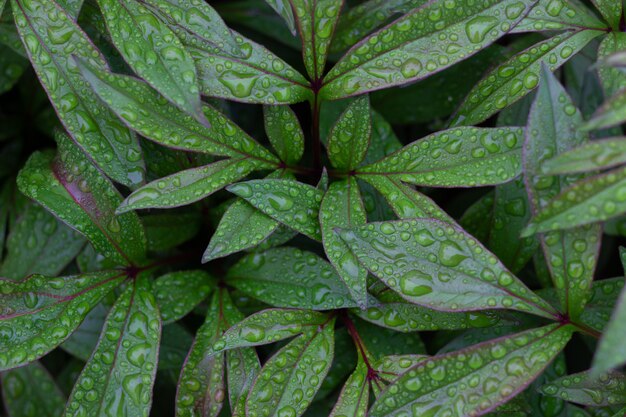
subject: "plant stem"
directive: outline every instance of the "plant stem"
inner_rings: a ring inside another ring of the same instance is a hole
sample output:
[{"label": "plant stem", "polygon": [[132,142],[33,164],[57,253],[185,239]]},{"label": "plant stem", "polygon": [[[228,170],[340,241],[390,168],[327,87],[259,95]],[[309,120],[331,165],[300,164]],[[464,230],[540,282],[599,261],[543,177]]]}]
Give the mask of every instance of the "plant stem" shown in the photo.
[{"label": "plant stem", "polygon": [[375,370],[371,365],[369,361],[367,348],[366,348],[360,335],[354,324],[350,318],[347,312],[342,312],[342,320],[344,323],[348,332],[353,340],[367,368],[367,379],[370,381],[379,379],[378,371]]}]

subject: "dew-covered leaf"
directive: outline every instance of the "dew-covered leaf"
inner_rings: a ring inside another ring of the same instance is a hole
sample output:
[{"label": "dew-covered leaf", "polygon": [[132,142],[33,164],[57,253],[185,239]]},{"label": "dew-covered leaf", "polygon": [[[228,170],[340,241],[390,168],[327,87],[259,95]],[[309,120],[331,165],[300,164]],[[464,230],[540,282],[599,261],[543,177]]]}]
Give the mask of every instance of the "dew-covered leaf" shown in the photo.
[{"label": "dew-covered leaf", "polygon": [[256,346],[277,342],[284,339],[291,338],[300,334],[314,331],[329,321],[329,315],[312,311],[304,310],[280,309],[266,309],[249,316],[229,328],[212,346],[211,356],[225,350]]},{"label": "dew-covered leaf", "polygon": [[207,124],[202,108],[198,83],[198,77],[194,61],[192,57],[172,30],[148,9],[136,0],[126,0],[122,2],[114,0],[97,0],[99,5],[112,41],[116,48],[129,66],[143,79],[172,103],[188,114],[200,121]]},{"label": "dew-covered leaf", "polygon": [[196,212],[178,213],[174,214],[166,213],[149,215],[141,218],[145,228],[149,251],[164,251],[176,247],[194,237],[199,231],[201,224],[201,220],[200,215]]},{"label": "dew-covered leaf", "polygon": [[289,165],[296,164],[300,161],[304,152],[304,135],[302,128],[298,119],[294,112],[287,106],[264,106],[264,121],[265,131],[272,146],[276,151],[281,160]]},{"label": "dew-covered leaf", "polygon": [[617,137],[613,138],[605,138],[591,142],[585,143],[578,147],[560,154],[546,161],[542,166],[542,172],[547,175],[554,175],[587,172],[606,169],[626,164],[626,138],[622,137]]},{"label": "dew-covered leaf", "polygon": [[78,328],[62,343],[60,347],[67,352],[85,362],[89,359],[97,343],[107,316],[114,299],[115,293],[109,293],[103,300],[90,310]]},{"label": "dew-covered leaf", "polygon": [[603,32],[591,30],[581,30],[583,31],[566,32],[540,42],[517,54],[492,70],[474,87],[458,110],[451,125],[475,125],[485,120],[499,111],[511,105],[538,87],[542,64],[549,65],[550,70],[554,71]]},{"label": "dew-covered leaf", "polygon": [[305,333],[299,336],[277,352],[265,363],[254,383],[246,401],[246,416],[254,415],[260,417],[268,417],[276,415],[297,417],[301,416],[312,401],[315,394],[319,389],[331,365],[334,354],[334,326],[335,318],[326,323],[321,329]]},{"label": "dew-covered leaf", "polygon": [[222,160],[205,166],[188,169],[154,181],[143,186],[129,195],[117,209],[117,213],[124,213],[133,210],[151,208],[167,208],[183,206],[196,202],[243,178],[256,169],[264,165],[251,158],[243,158],[234,158]]},{"label": "dew-covered leaf", "polygon": [[442,415],[447,412],[453,415],[465,416],[485,414],[515,396],[539,375],[563,348],[571,336],[571,329],[554,324],[548,326],[504,337],[472,346],[452,353],[434,356],[419,363],[401,376],[383,392],[369,413],[373,417],[393,417],[405,414],[414,415]]},{"label": "dew-covered leaf", "polygon": [[37,204],[29,204],[20,214],[16,222],[12,224],[11,230],[7,240],[7,253],[0,267],[0,276],[16,279],[20,279],[33,273],[51,276],[56,276],[76,257],[85,244],[84,238],[78,233],[65,225]]},{"label": "dew-covered leaf", "polygon": [[17,27],[36,72],[54,107],[61,121],[77,144],[104,172],[114,180],[125,185],[133,186],[142,182],[145,170],[138,141],[133,133],[102,103],[98,99],[83,79],[72,57],[76,56],[86,60],[93,66],[103,69],[108,68],[105,59],[93,45],[87,36],[66,12],[52,0],[12,0],[12,7]]},{"label": "dew-covered leaf", "polygon": [[358,258],[371,273],[409,302],[442,311],[470,311],[490,309],[512,309],[552,318],[555,312],[547,303],[537,296],[507,270],[499,260],[472,237],[459,227],[431,219],[417,219],[374,223],[350,230],[341,230],[341,236]]},{"label": "dew-covered leaf", "polygon": [[356,168],[364,159],[368,150],[372,129],[370,106],[368,96],[364,95],[351,102],[339,117],[329,134],[328,143],[328,156],[333,166],[337,168],[350,171]]},{"label": "dew-covered leaf", "polygon": [[603,30],[607,30],[607,25],[597,18],[590,9],[578,0],[539,0],[538,2],[517,26],[512,29],[511,33],[540,31],[593,29]]},{"label": "dew-covered leaf", "polygon": [[63,342],[81,323],[87,314],[100,300],[123,280],[125,276],[121,271],[106,271],[96,273],[54,278],[49,278],[39,275],[32,275],[20,281],[16,282],[6,279],[0,279],[0,326],[3,330],[0,334],[0,370],[11,369],[33,361],[44,355]]},{"label": "dew-covered leaf", "polygon": [[626,75],[622,70],[619,63],[620,57],[626,48],[626,34],[619,31],[613,31],[605,36],[601,42],[598,48],[597,64],[598,68],[598,75],[602,85],[605,94],[608,98],[626,87]]},{"label": "dew-covered leaf", "polygon": [[122,197],[112,184],[102,174],[66,136],[59,134],[57,138],[60,153],[55,159],[50,152],[35,152],[20,172],[17,181],[19,189],[26,195],[39,203],[65,223],[87,237],[97,251],[118,264],[129,264],[142,261],[146,252],[146,241],[143,226],[135,213],[115,215],[115,209],[122,201]]},{"label": "dew-covered leaf", "polygon": [[368,368],[363,360],[359,360],[356,368],[346,381],[332,410],[329,417],[356,417],[365,416],[369,405],[370,385],[368,378]]},{"label": "dew-covered leaf", "polygon": [[203,301],[216,286],[215,282],[207,272],[199,270],[170,272],[156,279],[153,286],[154,293],[163,323],[166,324],[179,320],[193,310],[199,303]]},{"label": "dew-covered leaf", "polygon": [[28,365],[5,372],[0,373],[0,379],[5,407],[10,417],[27,417],[35,415],[39,417],[57,417],[62,414],[65,403],[65,397],[50,374],[37,360],[36,361]]},{"label": "dew-covered leaf", "polygon": [[330,310],[334,309],[356,307],[356,303],[352,299],[349,292],[330,263],[312,253],[293,248],[284,247],[271,249],[265,252],[246,255],[230,269],[227,275],[227,283],[250,296],[266,303],[277,307],[309,309],[314,310]]},{"label": "dew-covered leaf", "polygon": [[619,28],[620,19],[622,18],[622,2],[618,1],[610,0],[591,0],[605,20],[610,24],[612,28]]},{"label": "dew-covered leaf", "polygon": [[161,320],[148,276],[140,274],[126,289],[114,304],[106,320],[98,343],[92,355],[80,375],[72,391],[65,410],[65,417],[80,415],[87,416],[99,416],[114,413],[121,415],[148,416],[152,400],[152,390],[156,374],[158,353],[161,334]]},{"label": "dew-covered leaf", "polygon": [[[351,48],[326,76],[321,94],[325,99],[337,99],[391,86],[404,84],[427,77],[448,67],[474,54],[488,46],[505,34],[518,23],[537,1],[531,0],[492,0],[461,5],[444,0],[436,0],[419,7],[365,38]],[[498,15],[506,16],[506,20],[499,21]]]},{"label": "dew-covered leaf", "polygon": [[246,156],[270,162],[278,162],[275,157],[252,139],[242,130],[217,110],[207,105],[203,106],[204,114],[211,124],[209,129],[165,100],[145,83],[135,78],[98,70],[79,62],[79,66],[86,79],[98,95],[128,126],[150,140],[171,148],[225,156]]},{"label": "dew-covered leaf", "polygon": [[331,184],[322,201],[319,216],[323,244],[326,255],[349,290],[351,295],[358,305],[364,308],[367,302],[367,270],[362,266],[346,244],[334,231],[338,228],[349,228],[362,225],[367,222],[366,214],[360,194],[356,179],[352,177]]},{"label": "dew-covered leaf", "polygon": [[239,183],[229,186],[227,190],[242,198],[262,212],[283,224],[315,240],[321,241],[321,234],[318,216],[323,195],[323,191],[304,183],[288,179],[266,179],[262,180],[255,180]]},{"label": "dew-covered leaf", "polygon": [[228,385],[229,401],[232,412],[232,417],[245,417],[245,402],[252,386],[261,369],[261,365],[257,354],[254,348],[245,348],[241,349],[231,350],[226,353],[226,367]]},{"label": "dew-covered leaf", "polygon": [[291,5],[289,0],[266,0],[264,1],[273,8],[283,19],[287,25],[293,35],[296,35],[295,19]]},{"label": "dew-covered leaf", "polygon": [[[537,213],[543,211],[551,198],[580,176],[559,177],[543,175],[541,169],[543,162],[553,156],[585,143],[589,135],[577,129],[582,121],[582,117],[561,85],[545,65],[542,72],[542,82],[530,112],[523,155],[525,181],[531,207],[534,217],[523,235],[527,236],[534,226]],[[588,226],[564,231],[556,231],[540,236],[541,245],[555,286],[558,290],[562,309],[575,318],[581,313],[588,296],[598,256],[601,230],[599,226]]]},{"label": "dew-covered leaf", "polygon": [[541,387],[541,393],[545,395],[557,397],[573,403],[594,407],[607,406],[611,406],[619,404],[626,404],[626,376],[618,372],[611,372],[595,377],[588,372],[581,372],[581,373],[565,376],[549,383]]},{"label": "dew-covered leaf", "polygon": [[434,133],[410,144],[381,160],[365,167],[359,168],[358,173],[362,178],[366,175],[388,175],[409,183],[418,185],[442,187],[470,187],[503,183],[515,178],[521,171],[521,149],[523,142],[524,129],[515,127],[503,128],[485,128],[461,127]]},{"label": "dew-covered leaf", "polygon": [[307,72],[312,80],[320,80],[324,74],[328,52],[330,45],[339,16],[345,0],[318,0],[314,1],[304,0],[289,0],[295,16],[296,25],[302,41],[303,51],[303,59]]}]

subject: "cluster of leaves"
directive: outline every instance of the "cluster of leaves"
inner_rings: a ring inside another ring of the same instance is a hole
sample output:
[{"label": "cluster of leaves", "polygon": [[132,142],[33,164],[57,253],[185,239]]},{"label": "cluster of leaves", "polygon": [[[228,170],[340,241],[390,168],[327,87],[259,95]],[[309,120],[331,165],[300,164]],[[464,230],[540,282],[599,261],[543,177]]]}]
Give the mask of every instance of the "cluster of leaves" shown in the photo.
[{"label": "cluster of leaves", "polygon": [[626,232],[626,76],[626,7],[621,0],[243,0],[209,3],[197,0],[0,0],[0,276],[0,372],[4,407],[9,416],[99,416],[394,417],[530,416],[553,417],[626,416],[626,345],[626,291],[617,246]]}]

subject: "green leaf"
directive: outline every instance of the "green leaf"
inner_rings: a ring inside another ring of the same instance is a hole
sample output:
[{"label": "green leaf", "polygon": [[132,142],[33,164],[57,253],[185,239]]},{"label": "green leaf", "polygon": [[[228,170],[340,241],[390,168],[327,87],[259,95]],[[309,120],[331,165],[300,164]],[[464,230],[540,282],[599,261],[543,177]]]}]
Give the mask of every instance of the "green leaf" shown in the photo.
[{"label": "green leaf", "polygon": [[65,223],[87,237],[97,251],[118,264],[127,265],[142,261],[146,252],[146,241],[142,224],[136,214],[115,215],[115,209],[122,201],[122,197],[112,184],[89,162],[79,148],[74,145],[65,135],[58,135],[59,156],[55,159],[49,152],[35,152],[20,172],[17,181],[19,189],[26,195],[39,203]]},{"label": "green leaf", "polygon": [[298,119],[294,112],[287,106],[264,106],[264,121],[265,131],[272,146],[276,151],[281,160],[289,165],[297,164],[300,160],[304,152],[304,135],[302,128]]},{"label": "green leaf", "polygon": [[46,354],[64,341],[80,324],[87,314],[102,298],[122,281],[125,275],[119,271],[107,271],[90,274],[52,278],[47,278],[40,275],[32,275],[16,283],[7,279],[0,279],[0,306],[0,326],[6,330],[0,338],[0,370],[11,369],[32,362]]},{"label": "green leaf", "polygon": [[[529,116],[526,141],[524,149],[524,174],[531,207],[534,216],[545,209],[547,201],[573,181],[581,177],[557,177],[542,175],[541,166],[545,160],[577,146],[588,140],[588,135],[578,130],[582,117],[563,88],[549,70],[544,65],[541,84]],[[601,228],[596,226],[573,229],[561,232],[557,231],[540,236],[542,247],[554,284],[558,291],[562,311],[567,311],[573,319],[580,315],[588,298],[599,251]],[[534,217],[522,235],[527,237],[536,221]]]},{"label": "green leaf", "polygon": [[102,301],[93,307],[86,316],[78,328],[70,335],[68,339],[63,342],[60,347],[67,352],[84,362],[87,362],[96,346],[110,308],[113,303],[115,294],[111,292]]},{"label": "green leaf", "polygon": [[622,17],[622,2],[618,1],[608,0],[591,0],[605,20],[610,24],[613,29],[617,29],[619,27],[620,21]]},{"label": "green leaf", "polygon": [[229,350],[226,355],[227,361],[227,374],[229,398],[230,407],[232,411],[232,417],[245,417],[245,402],[252,386],[261,369],[261,365],[256,351],[252,348],[246,349]]},{"label": "green leaf", "polygon": [[[397,85],[405,84],[423,78],[440,71],[474,54],[488,46],[505,34],[522,19],[537,1],[531,0],[494,0],[458,5],[441,0],[436,0],[416,9],[362,40],[347,52],[324,79],[324,86],[320,94],[327,99],[337,99]],[[506,22],[501,24],[497,16],[507,16]],[[416,51],[430,51],[426,54],[416,54]],[[433,45],[436,45],[437,53],[432,52]]]},{"label": "green leaf", "polygon": [[107,318],[98,343],[89,360],[78,378],[68,401],[65,411],[65,417],[77,415],[92,416],[100,416],[106,413],[118,413],[122,415],[148,416],[152,400],[152,388],[155,380],[161,331],[161,322],[159,312],[151,288],[151,283],[146,275],[140,274],[126,289],[113,306]]},{"label": "green leaf", "polygon": [[451,125],[475,125],[487,119],[494,114],[514,103],[538,87],[542,64],[549,65],[550,70],[554,71],[603,32],[590,30],[582,30],[560,34],[538,43],[519,53],[495,68],[490,72],[474,87],[456,113]]},{"label": "green leaf", "polygon": [[502,263],[478,242],[459,227],[431,219],[416,219],[373,223],[350,230],[342,230],[341,236],[361,262],[374,275],[383,281],[387,286],[409,302],[442,311],[470,311],[490,309],[513,309],[551,318],[555,316],[554,310],[508,271]]},{"label": "green leaf", "polygon": [[405,333],[398,332],[383,328],[361,320],[356,320],[354,324],[359,334],[365,349],[367,350],[374,360],[380,360],[384,357],[391,355],[422,354],[426,354],[426,347],[417,332]]},{"label": "green leaf", "polygon": [[249,156],[260,161],[279,162],[275,157],[252,139],[242,130],[217,110],[207,105],[203,106],[204,114],[211,124],[209,129],[166,101],[145,83],[131,77],[100,71],[79,62],[79,67],[87,80],[98,95],[128,126],[150,140],[171,148],[205,153],[223,156]]},{"label": "green leaf", "polygon": [[367,223],[366,214],[355,177],[351,177],[347,179],[332,183],[323,198],[320,209],[319,218],[325,252],[328,258],[349,290],[352,297],[360,307],[365,308],[367,301],[367,271],[358,261],[349,248],[334,231],[338,228],[349,228]]},{"label": "green leaf", "polygon": [[461,127],[435,133],[412,143],[381,160],[358,170],[359,177],[365,180],[365,175],[387,175],[412,184],[427,186],[452,187],[471,187],[503,183],[515,178],[521,171],[521,151],[524,129],[515,127],[503,128],[485,128]]},{"label": "green leaf", "polygon": [[314,1],[302,0],[288,0],[294,13],[297,27],[302,41],[303,51],[303,59],[307,72],[312,80],[321,80],[326,65],[326,61],[330,45],[339,16],[345,0],[318,0]]},{"label": "green leaf", "polygon": [[216,284],[212,278],[207,272],[200,270],[170,272],[156,279],[153,286],[155,298],[164,324],[168,324],[179,320],[190,312],[207,297],[210,292],[216,288]]},{"label": "green leaf", "polygon": [[85,241],[80,234],[66,226],[37,204],[30,204],[20,214],[13,226],[7,240],[7,255],[0,267],[0,276],[16,279],[22,278],[33,273],[54,276],[60,273],[78,254],[85,245]]},{"label": "green leaf", "polygon": [[566,376],[552,382],[541,387],[541,393],[550,396],[555,396],[574,403],[593,407],[608,406],[619,404],[626,404],[626,377],[623,373],[614,372],[594,377],[589,372],[584,372]]},{"label": "green leaf", "polygon": [[174,248],[194,237],[199,231],[201,224],[200,216],[195,212],[190,213],[162,214],[154,214],[141,218],[146,228],[146,236],[148,243],[148,249],[155,252],[164,251]]},{"label": "green leaf", "polygon": [[72,56],[76,56],[89,62],[91,66],[107,70],[106,60],[93,45],[87,36],[64,10],[52,0],[12,0],[12,8],[18,30],[37,74],[51,101],[61,121],[74,140],[96,165],[114,180],[124,185],[133,186],[142,183],[145,169],[141,157],[141,151],[136,137],[97,98],[77,70]]},{"label": "green leaf", "polygon": [[591,142],[585,143],[578,147],[555,156],[544,163],[541,168],[543,173],[547,175],[554,175],[587,172],[606,169],[626,164],[626,138],[622,137],[617,137],[613,138],[605,138]]},{"label": "green leaf", "polygon": [[273,343],[305,333],[313,332],[319,327],[325,325],[329,320],[329,315],[327,314],[303,310],[281,309],[266,309],[249,316],[231,327],[213,344],[210,355],[214,355],[222,351],[268,344]]},{"label": "green leaf", "polygon": [[334,309],[356,307],[356,303],[352,299],[349,292],[335,271],[331,264],[311,252],[302,251],[294,248],[284,247],[271,249],[265,252],[246,255],[230,269],[227,275],[227,283],[250,296],[273,306],[289,308],[297,308],[315,310],[330,310]]},{"label": "green leaf", "polygon": [[626,121],[626,89],[622,89],[613,96],[608,99],[594,114],[590,120],[582,127],[586,130],[595,130],[620,125]]},{"label": "green leaf", "polygon": [[3,58],[0,62],[0,94],[10,91],[17,83],[22,75],[29,66],[28,60],[19,55],[6,46],[4,45],[0,45],[0,54]]},{"label": "green leaf", "polygon": [[196,43],[187,46],[197,65],[201,90],[202,94],[213,97],[217,97],[250,103],[265,104],[289,104],[301,102],[312,98],[312,93],[308,81],[298,72],[283,60],[264,47],[236,33],[235,39],[244,57],[232,57],[215,50],[203,44]]},{"label": "green leaf", "polygon": [[350,171],[356,168],[364,159],[367,153],[370,141],[372,129],[369,100],[368,96],[362,96],[351,102],[340,116],[331,130],[328,141],[328,156],[333,166],[337,168]]},{"label": "green leaf", "polygon": [[[571,336],[571,331],[567,326],[563,327],[555,324],[500,338],[447,354],[431,357],[419,363],[399,378],[382,393],[370,411],[372,417],[393,417],[408,413],[412,415],[434,415],[447,412],[453,415],[481,415],[495,408],[512,398],[537,377],[565,345]],[[476,397],[475,402],[467,400]]]},{"label": "green leaf", "polygon": [[0,380],[2,388],[5,407],[11,417],[26,417],[35,415],[39,417],[57,417],[62,414],[65,402],[65,397],[48,371],[38,362],[34,362],[28,365],[8,371],[0,374]]},{"label": "green leaf", "polygon": [[183,206],[196,202],[233,183],[243,178],[256,169],[263,167],[261,162],[245,157],[243,158],[234,158],[222,160],[202,167],[188,169],[154,181],[143,186],[130,194],[117,209],[117,213],[125,213],[132,210],[151,208],[167,208]]},{"label": "green leaf", "polygon": [[626,34],[613,31],[604,37],[598,48],[598,74],[605,94],[608,98],[626,87],[626,75],[619,68],[615,68],[616,64],[615,62],[626,48]]},{"label": "green leaf", "polygon": [[202,123],[208,125],[203,112],[198,85],[198,77],[195,65],[192,57],[172,30],[149,10],[136,0],[126,0],[122,2],[114,0],[97,0],[112,41],[116,48],[133,71],[176,106]]},{"label": "green leaf", "polygon": [[291,5],[289,0],[265,0],[265,2],[273,8],[283,19],[294,36],[296,35],[295,19]]},{"label": "green leaf", "polygon": [[539,31],[591,29],[606,30],[608,26],[597,18],[590,9],[578,0],[540,0],[529,13],[517,26],[512,29],[511,33],[515,33]]},{"label": "green leaf", "polygon": [[356,368],[345,383],[329,417],[356,417],[366,415],[369,404],[370,388],[370,384],[368,380],[368,368],[363,360],[359,360]]},{"label": "green leaf", "polygon": [[[335,319],[331,319],[320,329],[302,334],[281,349],[265,363],[254,383],[246,402],[246,415],[255,415],[259,417],[267,417],[277,415],[301,416],[312,401],[315,394],[319,389],[331,365],[334,354],[334,325]],[[294,398],[299,398],[298,402],[294,402]]]},{"label": "green leaf", "polygon": [[289,179],[265,179],[263,180],[254,180],[235,184],[227,187],[228,191],[242,198],[262,212],[283,224],[317,241],[322,240],[318,216],[323,195],[323,191],[309,185]]}]

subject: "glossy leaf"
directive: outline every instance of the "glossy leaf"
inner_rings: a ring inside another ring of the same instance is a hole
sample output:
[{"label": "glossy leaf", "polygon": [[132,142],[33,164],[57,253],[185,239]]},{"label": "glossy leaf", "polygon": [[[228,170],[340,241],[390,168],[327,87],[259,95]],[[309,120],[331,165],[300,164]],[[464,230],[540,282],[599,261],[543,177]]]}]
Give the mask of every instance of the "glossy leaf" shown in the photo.
[{"label": "glossy leaf", "polygon": [[273,8],[284,20],[293,35],[296,35],[295,19],[291,5],[289,0],[265,0],[265,2]]},{"label": "glossy leaf", "polygon": [[474,87],[458,110],[451,125],[475,125],[485,120],[494,114],[517,101],[535,89],[539,84],[542,64],[549,65],[550,70],[554,71],[603,32],[590,30],[582,30],[560,34],[536,44],[517,54],[491,71]]},{"label": "glossy leaf", "polygon": [[225,156],[248,156],[261,160],[277,162],[276,158],[258,144],[237,126],[218,111],[207,105],[203,106],[204,114],[211,124],[209,129],[167,102],[146,84],[134,78],[100,71],[79,63],[80,70],[99,96],[128,126],[150,140],[171,148]]},{"label": "glossy leaf", "polygon": [[607,30],[607,25],[597,18],[589,8],[581,2],[577,0],[539,0],[527,15],[511,32],[514,33],[533,31],[570,30],[590,29]]},{"label": "glossy leaf", "polygon": [[106,271],[89,274],[52,278],[47,278],[40,275],[32,275],[20,281],[16,282],[6,279],[0,279],[0,297],[2,309],[0,311],[0,326],[4,330],[0,338],[0,371],[24,365],[41,357],[63,342],[81,323],[89,311],[109,292],[123,280],[124,274],[119,271]]},{"label": "glossy leaf", "polygon": [[307,72],[312,80],[319,80],[323,77],[327,57],[330,45],[341,10],[343,6],[344,0],[319,0],[315,1],[301,0],[288,0],[292,8],[302,43],[303,49],[303,59]]},{"label": "glossy leaf", "polygon": [[[527,135],[524,150],[524,175],[532,211],[534,216],[545,208],[548,200],[577,178],[573,177],[555,177],[543,175],[541,169],[543,162],[551,156],[559,154],[583,143],[588,140],[588,135],[576,129],[582,121],[582,117],[563,88],[545,66],[542,73],[542,83],[530,112],[527,129]],[[540,235],[542,248],[555,286],[558,290],[561,308],[575,318],[581,314],[588,296],[598,256],[601,230],[598,226],[593,226]],[[528,236],[529,227],[524,231],[523,236]],[[532,218],[530,228],[536,221]]]},{"label": "glossy leaf", "polygon": [[297,308],[315,310],[326,310],[355,307],[356,303],[352,299],[348,290],[335,271],[331,264],[311,252],[302,251],[294,248],[284,247],[271,249],[265,252],[246,255],[230,269],[227,276],[228,284],[254,298],[276,307]]},{"label": "glossy leaf", "polygon": [[294,112],[287,106],[264,106],[264,124],[266,133],[273,147],[282,161],[289,165],[296,164],[300,161],[304,152],[304,135],[302,128],[298,119]]},{"label": "glossy leaf", "polygon": [[210,195],[228,185],[241,179],[259,167],[259,163],[253,159],[245,158],[233,158],[223,160],[201,167],[188,169],[154,181],[140,188],[127,197],[117,209],[117,213],[125,213],[132,210],[151,208],[167,208],[183,206],[196,202]]},{"label": "glossy leaf", "polygon": [[148,9],[136,0],[127,0],[123,2],[112,0],[97,0],[112,41],[116,48],[129,66],[143,79],[172,103],[188,114],[192,115],[203,123],[208,124],[203,113],[198,84],[196,68],[192,57],[172,30]]},{"label": "glossy leaf", "polygon": [[498,184],[509,181],[519,175],[521,168],[520,159],[524,130],[520,128],[476,128],[462,127],[432,134],[408,145],[398,151],[375,163],[359,169],[358,174],[362,177],[366,175],[382,175],[393,176],[402,181],[418,185],[445,187],[463,187]]},{"label": "glossy leaf", "polygon": [[31,0],[20,1],[12,0],[12,7],[18,29],[32,63],[42,84],[46,90],[61,121],[76,143],[106,174],[119,183],[130,186],[136,185],[142,182],[145,170],[141,157],[141,152],[137,139],[97,98],[76,69],[73,55],[86,60],[93,66],[105,70],[107,66],[105,59],[93,45],[87,36],[64,10],[52,0],[35,1]]},{"label": "glossy leaf", "polygon": [[232,417],[245,417],[245,402],[252,386],[261,369],[261,365],[256,351],[252,348],[227,351],[226,355],[227,361],[227,374],[229,398],[230,407],[232,411]]},{"label": "glossy leaf", "polygon": [[368,379],[368,370],[364,361],[360,360],[355,370],[349,377],[345,383],[340,393],[336,403],[329,417],[340,417],[338,416],[348,417],[352,416],[354,417],[366,415],[369,403],[370,386]]},{"label": "glossy leaf", "polygon": [[350,171],[356,168],[364,159],[368,150],[372,129],[369,101],[368,96],[364,96],[358,98],[352,102],[340,116],[330,132],[327,148],[329,158],[334,167]]},{"label": "glossy leaf", "polygon": [[367,302],[367,270],[360,264],[354,255],[335,231],[338,228],[349,228],[365,224],[367,220],[356,179],[351,178],[331,184],[322,201],[319,216],[324,248],[328,258],[345,284],[353,298],[363,309]]},{"label": "glossy leaf", "polygon": [[[362,40],[351,48],[326,76],[321,94],[325,99],[335,99],[360,94],[365,92],[407,83],[427,77],[448,67],[476,53],[493,43],[518,23],[536,2],[532,0],[509,0],[497,1],[491,0],[484,2],[459,5],[441,0],[436,0],[416,9]],[[500,23],[496,15],[507,15],[506,23]],[[433,42],[438,49],[433,50]],[[420,51],[429,51],[422,55]]]},{"label": "glossy leaf", "polygon": [[598,74],[605,94],[608,98],[626,87],[626,75],[619,67],[618,61],[620,56],[626,48],[626,34],[614,31],[604,37],[598,48]]},{"label": "glossy leaf", "polygon": [[622,17],[622,3],[618,1],[606,0],[591,0],[597,9],[606,21],[610,24],[612,28],[617,28]]},{"label": "glossy leaf", "polygon": [[321,234],[318,217],[320,206],[323,196],[323,192],[311,186],[297,181],[278,179],[267,179],[263,180],[254,180],[240,183],[229,186],[227,190],[243,199],[262,212],[285,225],[315,240],[321,240]]},{"label": "glossy leaf", "polygon": [[399,378],[383,392],[370,411],[372,417],[392,417],[408,413],[414,415],[435,415],[448,412],[454,415],[480,415],[486,413],[515,396],[539,375],[565,345],[571,336],[571,329],[559,326],[555,324],[482,343],[451,353],[432,357],[419,363]]},{"label": "glossy leaf", "polygon": [[172,272],[164,275],[155,280],[153,287],[154,293],[163,323],[166,324],[179,320],[193,310],[199,303],[203,301],[216,286],[210,275],[204,271],[200,270],[192,270],[190,271],[184,271]]},{"label": "glossy leaf", "polygon": [[577,148],[564,152],[545,162],[542,166],[542,172],[548,175],[554,175],[587,172],[606,169],[626,164],[626,138],[620,137],[614,138],[607,138],[583,144]]},{"label": "glossy leaf", "polygon": [[122,201],[122,197],[112,184],[87,159],[78,147],[62,134],[57,136],[60,155],[55,159],[49,152],[35,152],[20,173],[17,180],[18,186],[23,193],[36,201],[57,216],[60,220],[87,237],[97,251],[116,263],[126,265],[143,260],[146,250],[145,236],[142,224],[136,214],[115,215],[115,209]]},{"label": "glossy leaf", "polygon": [[78,328],[62,343],[60,347],[67,352],[84,362],[88,361],[97,343],[110,308],[116,298],[113,292],[107,295],[103,300],[90,310]]},{"label": "glossy leaf", "polygon": [[552,318],[555,311],[508,271],[501,262],[461,228],[430,219],[416,219],[373,223],[350,230],[341,230],[341,236],[361,262],[374,275],[409,302],[442,311],[471,311],[489,309],[512,309]]},{"label": "glossy leaf", "polygon": [[96,348],[79,377],[72,391],[65,410],[65,417],[78,415],[91,416],[100,416],[106,413],[118,413],[123,415],[148,416],[152,400],[152,389],[156,373],[156,366],[161,335],[161,322],[158,309],[151,288],[151,283],[146,275],[140,274],[116,301],[107,318]]},{"label": "glossy leaf", "polygon": [[53,378],[39,362],[34,362],[28,365],[2,373],[0,377],[5,405],[10,417],[26,417],[34,415],[41,417],[58,417],[63,411],[65,403],[65,398]]},{"label": "glossy leaf", "polygon": [[[260,417],[267,417],[277,415],[290,415],[295,417],[302,415],[313,399],[330,367],[334,353],[334,319],[331,319],[322,329],[300,335],[280,350],[265,363],[253,385],[246,402],[246,415],[256,415]],[[294,398],[301,399],[295,403]]]},{"label": "glossy leaf", "polygon": [[576,374],[568,375],[552,382],[541,387],[541,391],[544,395],[557,396],[565,400],[573,403],[595,407],[604,406],[609,406],[619,404],[626,404],[626,376],[618,372],[614,372],[595,377],[586,372]]}]

